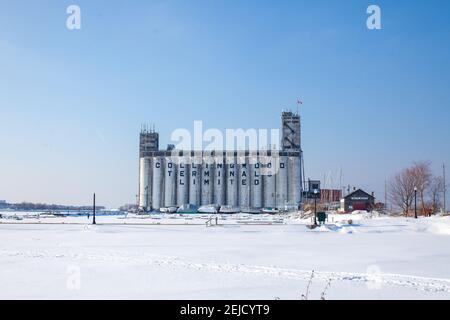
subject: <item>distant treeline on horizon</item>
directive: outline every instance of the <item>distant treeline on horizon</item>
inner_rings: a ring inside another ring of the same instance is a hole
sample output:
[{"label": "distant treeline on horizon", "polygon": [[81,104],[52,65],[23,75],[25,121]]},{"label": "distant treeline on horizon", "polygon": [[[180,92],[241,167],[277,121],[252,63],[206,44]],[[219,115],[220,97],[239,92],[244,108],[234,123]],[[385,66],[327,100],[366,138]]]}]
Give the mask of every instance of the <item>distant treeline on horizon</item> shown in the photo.
[{"label": "distant treeline on horizon", "polygon": [[[52,204],[38,203],[33,203],[24,202],[20,203],[11,204],[7,203],[0,204],[0,208],[16,210],[76,210],[80,211],[85,210],[92,210],[92,206],[72,206]],[[106,208],[103,206],[96,206],[96,210],[103,210]]]}]

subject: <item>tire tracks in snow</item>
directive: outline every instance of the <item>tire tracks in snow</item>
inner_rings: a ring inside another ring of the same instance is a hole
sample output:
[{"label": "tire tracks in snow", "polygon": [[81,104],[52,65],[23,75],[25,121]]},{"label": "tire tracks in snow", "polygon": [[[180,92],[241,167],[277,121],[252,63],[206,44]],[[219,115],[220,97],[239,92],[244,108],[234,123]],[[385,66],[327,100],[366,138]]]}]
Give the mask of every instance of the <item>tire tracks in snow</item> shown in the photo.
[{"label": "tire tracks in snow", "polygon": [[[72,261],[109,262],[121,263],[133,265],[146,265],[166,268],[179,269],[184,269],[205,272],[230,273],[245,275],[259,276],[292,280],[310,281],[312,270],[291,269],[273,266],[264,266],[241,264],[198,262],[179,257],[167,256],[161,256],[141,254],[132,254],[125,252],[91,253],[65,253],[46,251],[20,251],[0,250],[0,258],[48,259],[68,259]],[[377,274],[365,273],[342,272],[320,271],[314,271],[314,279],[325,281],[342,282],[360,283],[369,285],[374,284],[378,286],[390,286],[407,288],[424,291],[433,292],[450,293],[450,279],[431,278],[398,274],[375,273]]]}]

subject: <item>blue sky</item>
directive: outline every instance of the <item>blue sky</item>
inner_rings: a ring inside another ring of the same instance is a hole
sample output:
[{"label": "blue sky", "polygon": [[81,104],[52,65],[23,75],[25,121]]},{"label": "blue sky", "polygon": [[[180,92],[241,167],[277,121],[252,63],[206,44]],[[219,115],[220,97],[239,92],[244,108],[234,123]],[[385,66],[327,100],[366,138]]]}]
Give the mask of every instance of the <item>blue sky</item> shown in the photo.
[{"label": "blue sky", "polygon": [[[160,134],[162,147],[168,143],[171,132],[177,128],[193,128],[193,120],[203,120],[205,128],[279,128],[281,108],[296,108],[296,98],[302,98],[303,144],[307,177],[320,178],[333,176],[336,185],[342,166],[344,183],[362,187],[383,197],[384,180],[416,160],[431,160],[437,174],[444,161],[450,165],[450,128],[450,1],[440,1],[190,1],[10,1],[0,0],[0,198],[13,202],[26,201],[78,204],[89,204],[92,192],[97,192],[100,204],[115,206],[134,201],[138,183],[138,135],[141,123],[154,123]],[[371,31],[366,28],[366,10],[369,4],[378,4],[382,11],[382,30]],[[66,28],[66,7],[72,4],[81,6],[82,30],[70,31]]]}]

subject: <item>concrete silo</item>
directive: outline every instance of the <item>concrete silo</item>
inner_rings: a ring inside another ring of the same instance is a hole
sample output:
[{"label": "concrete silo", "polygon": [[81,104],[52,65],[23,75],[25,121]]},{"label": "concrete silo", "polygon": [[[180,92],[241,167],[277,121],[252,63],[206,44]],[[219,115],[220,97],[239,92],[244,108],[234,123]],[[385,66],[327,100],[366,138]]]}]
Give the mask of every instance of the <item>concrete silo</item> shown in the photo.
[{"label": "concrete silo", "polygon": [[202,162],[201,179],[201,204],[204,205],[213,204],[213,196],[214,180],[213,182],[214,174],[214,169],[213,171],[214,164],[212,156],[205,155]]},{"label": "concrete silo", "polygon": [[225,190],[226,186],[225,165],[223,155],[219,154],[214,157],[215,161],[214,166],[214,204],[220,205],[224,205],[225,203]]},{"label": "concrete silo", "polygon": [[145,211],[150,210],[151,206],[151,196],[152,192],[151,187],[152,187],[151,182],[151,159],[148,157],[141,157],[140,160],[140,167],[139,169],[140,173],[139,196],[139,207]]},{"label": "concrete silo", "polygon": [[201,180],[202,158],[193,157],[191,160],[189,174],[189,203],[195,205],[201,205],[201,186],[202,182]]},{"label": "concrete silo", "polygon": [[226,160],[226,173],[227,193],[226,195],[227,199],[226,203],[228,206],[237,207],[238,205],[238,173],[236,159],[233,155],[227,155]]},{"label": "concrete silo", "polygon": [[288,161],[288,201],[290,205],[298,205],[301,201],[301,194],[302,190],[301,185],[301,160],[300,156],[289,156]]},{"label": "concrete silo", "polygon": [[163,185],[163,159],[159,157],[154,157],[152,161],[152,207],[154,210],[158,210],[162,207]]},{"label": "concrete silo", "polygon": [[190,161],[188,157],[184,156],[180,156],[178,159],[177,172],[177,205],[180,206],[184,204],[189,204],[189,163]]},{"label": "concrete silo", "polygon": [[278,161],[277,165],[278,169],[276,175],[276,208],[282,208],[288,204],[288,163],[286,155],[281,154]]},{"label": "concrete silo", "polygon": [[276,204],[275,200],[276,196],[276,190],[275,182],[276,184],[275,173],[275,168],[273,162],[273,158],[270,156],[260,156],[261,162],[261,173],[263,181],[263,206],[267,208],[274,208]]},{"label": "concrete silo", "polygon": [[238,171],[239,175],[238,182],[239,202],[239,206],[243,209],[250,209],[250,174],[248,166],[249,166],[247,157],[244,156],[239,158],[238,163]]},{"label": "concrete silo", "polygon": [[259,209],[263,207],[262,196],[262,180],[260,168],[261,164],[258,159],[257,155],[252,155],[249,157],[250,179],[250,183],[251,199],[250,203],[251,207],[255,209]]},{"label": "concrete silo", "polygon": [[177,205],[176,196],[176,185],[177,181],[176,162],[173,161],[172,157],[168,156],[170,157],[166,157],[164,165],[165,169],[164,176],[164,207],[171,207]]}]

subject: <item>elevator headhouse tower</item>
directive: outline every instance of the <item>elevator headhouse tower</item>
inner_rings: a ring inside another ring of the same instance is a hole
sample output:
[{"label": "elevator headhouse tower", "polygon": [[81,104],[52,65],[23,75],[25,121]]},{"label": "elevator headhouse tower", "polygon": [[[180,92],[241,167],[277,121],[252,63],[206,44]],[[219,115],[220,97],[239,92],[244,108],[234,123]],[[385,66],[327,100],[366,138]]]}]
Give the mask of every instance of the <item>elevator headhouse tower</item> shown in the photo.
[{"label": "elevator headhouse tower", "polygon": [[140,138],[140,145],[139,143],[140,151],[140,158],[144,157],[148,157],[152,151],[158,151],[159,149],[159,133],[155,132],[154,128],[149,128],[148,126],[144,125],[141,127]]},{"label": "elevator headhouse tower", "polygon": [[288,111],[283,111],[281,116],[282,124],[282,151],[297,151],[301,150],[301,137],[300,118],[299,114]]}]

